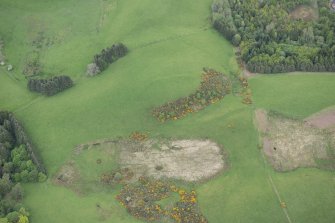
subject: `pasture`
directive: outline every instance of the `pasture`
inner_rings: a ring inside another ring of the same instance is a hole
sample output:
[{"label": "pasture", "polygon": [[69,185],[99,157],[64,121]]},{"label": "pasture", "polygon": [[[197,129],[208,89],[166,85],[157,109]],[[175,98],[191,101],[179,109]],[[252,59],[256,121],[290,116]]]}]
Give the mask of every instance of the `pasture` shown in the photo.
[{"label": "pasture", "polygon": [[[122,223],[141,222],[128,214],[115,198],[122,187],[118,186],[110,190],[97,190],[80,196],[70,189],[54,183],[52,179],[60,168],[70,159],[77,145],[100,139],[126,137],[136,131],[147,133],[152,138],[158,137],[190,139],[209,139],[219,144],[228,155],[229,169],[206,183],[194,184],[202,214],[211,222],[284,222],[325,223],[335,221],[335,194],[335,172],[313,168],[305,168],[283,173],[275,172],[270,164],[263,158],[259,144],[259,134],[254,124],[254,111],[259,108],[277,111],[301,120],[319,111],[335,104],[335,75],[331,73],[263,75],[257,75],[249,79],[253,102],[252,106],[243,104],[242,97],[229,95],[219,102],[177,121],[158,122],[150,113],[154,107],[190,94],[199,86],[203,66],[209,67],[229,75],[238,71],[234,47],[212,28],[209,19],[212,0],[206,0],[195,3],[191,0],[178,1],[154,0],[61,0],[57,1],[45,0],[1,0],[0,5],[0,35],[4,38],[6,59],[15,66],[13,72],[7,72],[4,67],[0,67],[0,110],[11,110],[23,124],[41,156],[48,171],[49,179],[44,183],[24,184],[25,194],[24,204],[30,210],[32,223],[58,223],[62,222],[85,223],[105,222]],[[31,93],[26,88],[26,81],[22,72],[26,60],[32,52],[38,52],[45,76],[62,73],[69,75],[75,80],[75,87],[51,97],[46,97]],[[119,40],[129,47],[129,54],[111,65],[101,74],[93,78],[85,77],[86,65],[91,61],[93,54]],[[94,177],[94,166],[85,165],[89,156],[78,160],[81,169],[87,170],[86,178]],[[43,32],[40,49],[30,44]],[[98,158],[97,154],[91,151],[90,157]],[[282,209],[280,201],[284,201],[287,207]],[[112,159],[110,167],[115,167]]]}]

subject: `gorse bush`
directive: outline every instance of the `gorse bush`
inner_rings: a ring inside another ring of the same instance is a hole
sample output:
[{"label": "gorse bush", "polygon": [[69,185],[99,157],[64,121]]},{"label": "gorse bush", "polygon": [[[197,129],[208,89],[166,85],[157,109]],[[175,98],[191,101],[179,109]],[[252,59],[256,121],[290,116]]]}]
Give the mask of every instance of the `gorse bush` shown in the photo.
[{"label": "gorse bush", "polygon": [[69,88],[73,86],[73,82],[70,77],[63,75],[61,76],[57,76],[46,79],[29,79],[28,84],[28,89],[31,91],[37,92],[50,96],[54,95]]},{"label": "gorse bush", "polygon": [[167,103],[154,109],[153,114],[159,121],[163,122],[170,119],[173,120],[183,117],[188,114],[202,109],[210,104],[214,103],[223,98],[227,94],[231,92],[232,85],[230,79],[223,74],[212,69],[205,69],[204,67],[204,72],[202,76],[202,80],[200,85],[198,89],[192,94],[186,97],[181,98],[175,101]]},{"label": "gorse bush", "polygon": [[111,47],[104,49],[98,54],[95,55],[93,59],[93,63],[89,64],[87,68],[87,73],[89,76],[93,76],[105,70],[108,66],[110,64],[114,62],[120,58],[125,56],[126,55],[128,51],[127,47],[123,44],[122,43],[119,43],[115,44]]},{"label": "gorse bush", "polygon": [[[126,208],[129,214],[141,220],[149,222],[171,222],[184,223],[188,222],[197,223],[207,223],[208,221],[199,209],[196,191],[193,190],[189,192],[166,181],[156,180],[152,180],[141,176],[138,181],[132,184],[128,184],[124,185],[117,197],[122,206]],[[172,197],[176,193],[179,198],[177,202],[164,207],[159,204],[159,201]]]},{"label": "gorse bush", "polygon": [[[219,32],[236,46],[240,46],[241,59],[246,65],[248,70],[259,73],[274,73],[298,71],[335,71],[335,13],[329,9],[329,0],[318,0],[319,9],[313,8],[311,0],[298,0],[294,1],[290,0],[279,1],[273,0],[266,1],[252,0],[248,1],[240,0],[215,0],[212,6],[212,17],[213,25]],[[312,10],[318,10],[319,20],[313,20],[312,13],[309,19],[299,18],[293,18],[294,9],[302,5],[308,7]]]}]

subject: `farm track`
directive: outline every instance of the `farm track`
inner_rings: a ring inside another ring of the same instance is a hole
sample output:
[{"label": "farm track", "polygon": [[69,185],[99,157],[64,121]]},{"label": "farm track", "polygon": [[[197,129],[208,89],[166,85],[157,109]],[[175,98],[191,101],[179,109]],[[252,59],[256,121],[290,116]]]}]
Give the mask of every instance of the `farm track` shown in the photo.
[{"label": "farm track", "polygon": [[192,32],[184,34],[179,34],[175,35],[165,38],[160,39],[145,43],[134,48],[134,50],[136,50],[147,47],[164,42],[172,41],[173,40],[180,39],[184,37],[190,36],[203,32],[204,32],[211,28],[209,27],[204,27],[197,31]]},{"label": "farm track", "polygon": [[[280,195],[278,188],[274,182],[272,177],[269,171],[267,171],[268,179],[269,183],[270,183],[273,190],[276,195],[277,198],[279,202],[280,205],[281,203],[282,205],[283,201]],[[283,207],[281,208],[287,219],[288,223],[292,223],[292,221],[289,215],[286,207]],[[266,165],[266,161],[263,153],[261,151],[261,155],[264,162],[264,165]]]},{"label": "farm track", "polygon": [[42,96],[38,96],[38,97],[32,100],[25,104],[24,104],[13,110],[14,113],[19,112],[26,109],[27,108],[33,104],[38,102],[39,101],[43,98]]},{"label": "farm track", "polygon": [[[263,152],[260,149],[260,154],[262,158],[264,166],[264,168],[266,171],[267,177],[270,184],[272,188],[272,189],[276,196],[278,200],[279,204],[283,204],[283,201],[280,195],[278,188],[273,180],[273,179],[269,170],[269,169],[266,168],[266,164],[267,162]],[[287,208],[288,207],[283,207],[281,208],[284,214],[285,215],[288,222],[288,223],[292,223],[292,221],[288,213]],[[260,128],[260,127],[256,125],[255,126],[257,130],[258,134],[259,141],[260,139],[261,141]],[[252,108],[255,112],[256,108],[255,105],[254,107],[253,105]],[[264,132],[264,129],[263,130]]]}]

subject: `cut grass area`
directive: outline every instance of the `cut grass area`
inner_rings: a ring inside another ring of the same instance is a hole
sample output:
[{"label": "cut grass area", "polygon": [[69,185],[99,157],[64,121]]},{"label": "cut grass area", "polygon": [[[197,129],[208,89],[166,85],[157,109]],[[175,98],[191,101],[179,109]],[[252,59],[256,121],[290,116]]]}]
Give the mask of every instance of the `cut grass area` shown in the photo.
[{"label": "cut grass area", "polygon": [[[0,72],[0,108],[14,111],[24,125],[40,153],[51,178],[64,163],[71,158],[73,149],[76,145],[104,138],[128,137],[134,131],[148,132],[150,137],[195,138],[209,138],[221,144],[229,155],[230,167],[227,173],[196,187],[202,212],[210,222],[287,222],[268,180],[269,169],[283,198],[287,202],[289,214],[295,222],[310,221],[326,222],[335,218],[330,207],[334,207],[335,201],[333,194],[335,182],[333,173],[317,170],[305,169],[286,174],[273,173],[269,165],[264,165],[258,146],[258,135],[253,125],[253,107],[241,104],[242,99],[230,95],[220,102],[175,122],[158,123],[151,115],[151,108],[187,95],[199,86],[202,68],[206,66],[228,74],[236,70],[237,66],[232,46],[212,29],[203,29],[209,26],[210,5],[213,0],[207,0],[195,4],[192,0],[179,1],[149,0],[105,1],[114,5],[97,33],[97,27],[101,20],[101,0],[37,1],[2,0],[0,4],[0,13],[4,18],[0,23],[0,32],[5,38],[5,52],[9,60],[16,68],[12,75],[22,81],[16,81]],[[42,184],[25,184],[26,194],[25,205],[30,209],[33,223],[44,223],[47,219],[49,223],[71,222],[92,223],[101,221],[101,209],[97,209],[97,203],[111,214],[107,222],[139,222],[126,213],[125,209],[114,200],[119,188],[111,193],[103,191],[80,196],[68,189],[54,185],[49,181]],[[335,75],[279,75],[275,76],[258,76],[251,79],[250,84],[253,91],[255,106],[279,111],[289,115],[304,117],[334,104]],[[25,81],[20,72],[24,56],[33,49],[26,40],[30,35],[25,23],[38,24],[31,29],[32,35],[44,27],[47,37],[64,36],[61,42],[41,51],[42,62],[47,72],[64,72],[77,79],[74,87],[51,98],[39,97],[37,101],[30,103],[37,96],[25,90]],[[100,75],[94,78],[82,78],[87,65],[95,53],[117,41],[122,41],[129,47],[130,53],[112,65]],[[87,178],[95,177],[100,170],[87,164],[95,161],[100,155],[93,151],[79,158],[80,168],[86,171]],[[308,183],[302,174],[311,174]]]}]

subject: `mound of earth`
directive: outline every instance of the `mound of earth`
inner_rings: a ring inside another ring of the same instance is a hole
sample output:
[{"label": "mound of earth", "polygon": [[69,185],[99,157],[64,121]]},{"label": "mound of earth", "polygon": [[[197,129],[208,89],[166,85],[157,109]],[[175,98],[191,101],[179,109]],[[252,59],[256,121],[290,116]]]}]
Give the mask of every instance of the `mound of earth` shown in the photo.
[{"label": "mound of earth", "polygon": [[261,134],[263,145],[263,152],[274,168],[278,171],[287,171],[295,169],[299,167],[320,167],[319,165],[322,161],[330,159],[333,153],[334,147],[334,141],[330,132],[313,126],[303,121],[287,118],[278,114],[268,113],[263,110],[256,110],[256,120],[258,128]]},{"label": "mound of earth", "polygon": [[142,151],[134,151],[127,147],[122,147],[120,154],[120,165],[123,167],[132,169],[136,176],[149,176],[157,179],[162,178],[170,178],[187,181],[201,181],[210,178],[214,176],[224,169],[225,164],[223,158],[220,147],[215,143],[208,140],[204,141],[198,140],[179,140],[175,141],[170,141],[163,142],[149,141]]}]

